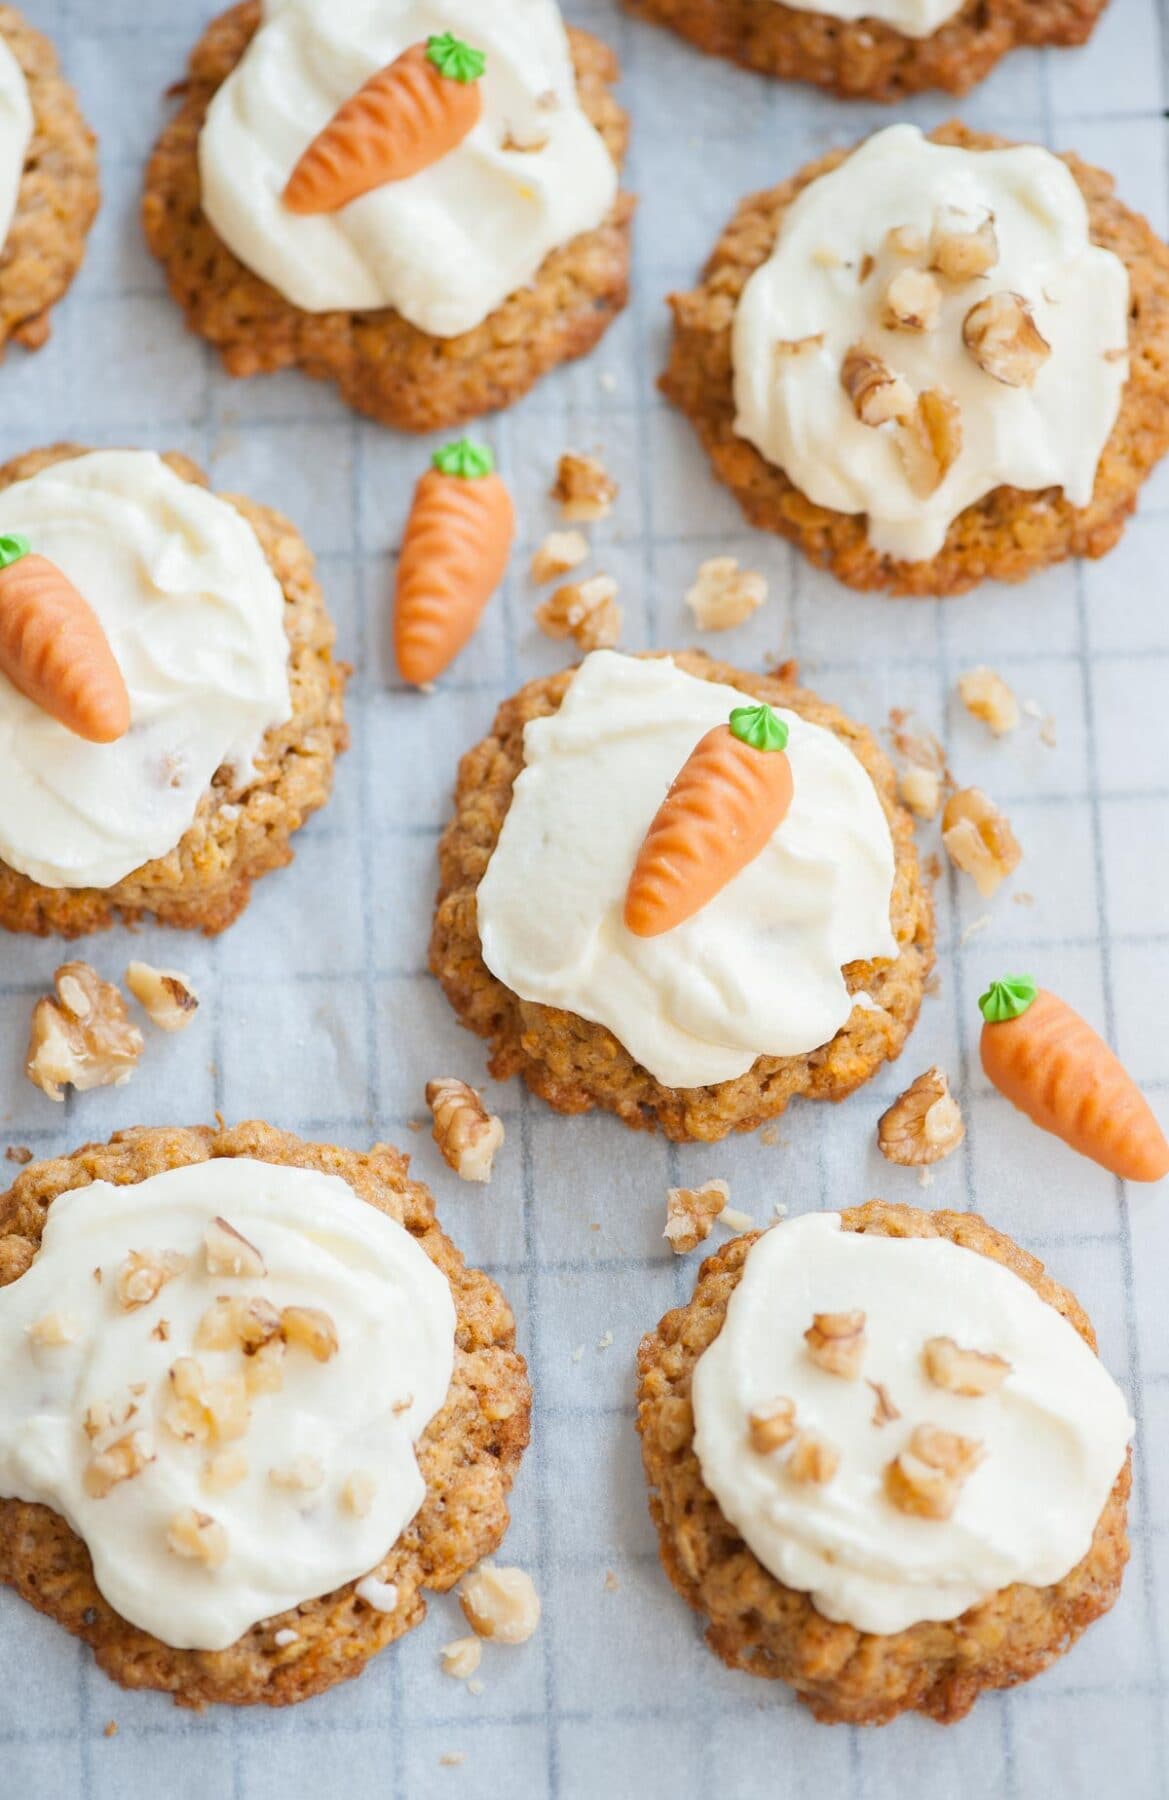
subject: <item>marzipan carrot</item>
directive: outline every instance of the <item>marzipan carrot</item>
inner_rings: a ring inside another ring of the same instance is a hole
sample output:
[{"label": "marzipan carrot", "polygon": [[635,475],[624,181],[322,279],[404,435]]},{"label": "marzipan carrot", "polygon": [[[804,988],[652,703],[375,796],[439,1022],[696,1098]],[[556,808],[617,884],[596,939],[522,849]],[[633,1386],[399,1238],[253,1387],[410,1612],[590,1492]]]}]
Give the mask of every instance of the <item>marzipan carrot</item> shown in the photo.
[{"label": "marzipan carrot", "polygon": [[303,152],[284,189],[284,204],[296,214],[333,212],[374,188],[416,174],[449,153],[473,130],[483,112],[479,79],[486,67],[486,56],[446,32],[414,45],[370,78],[337,112]]},{"label": "marzipan carrot", "polygon": [[130,726],[130,702],[123,677],[98,616],[60,569],[44,557],[30,552],[27,539],[15,534],[0,538],[0,671],[26,697],[76,735],[93,742],[108,743],[120,738]]},{"label": "marzipan carrot", "polygon": [[1143,1096],[1114,1053],[1077,1012],[1025,975],[995,981],[979,1001],[984,1020],[981,1038],[981,1058],[984,1070],[995,1087],[1039,1126],[1060,1138],[1073,1149],[1127,1180],[1153,1182],[1169,1174],[1169,1143]]},{"label": "marzipan carrot", "polygon": [[671,930],[699,911],[762,851],[790,808],[794,780],[786,751],[788,728],[765,703],[734,708],[728,724],[715,727],[700,740],[671,786],[642,843],[626,893],[623,921],[633,934],[648,938]]},{"label": "marzipan carrot", "polygon": [[394,618],[394,654],[403,679],[415,685],[427,684],[443,672],[473,635],[484,608],[505,573],[515,531],[514,505],[488,448],[463,439],[437,452],[417,485],[398,561]]}]

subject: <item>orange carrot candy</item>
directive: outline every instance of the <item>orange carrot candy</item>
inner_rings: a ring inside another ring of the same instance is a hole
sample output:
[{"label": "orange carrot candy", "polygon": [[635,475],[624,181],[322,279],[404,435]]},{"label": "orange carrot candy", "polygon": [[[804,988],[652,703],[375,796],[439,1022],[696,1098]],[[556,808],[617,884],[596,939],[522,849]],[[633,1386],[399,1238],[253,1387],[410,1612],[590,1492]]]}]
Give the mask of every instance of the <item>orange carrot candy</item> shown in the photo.
[{"label": "orange carrot candy", "polygon": [[506,571],[516,526],[514,507],[506,484],[495,472],[492,451],[465,438],[438,451],[417,485],[398,561],[394,619],[394,654],[404,681],[423,686],[443,672],[473,635],[483,610]]},{"label": "orange carrot candy", "polygon": [[728,724],[715,727],[699,741],[671,786],[642,843],[626,892],[623,921],[630,931],[641,937],[660,936],[695,914],[762,852],[788,811],[793,795],[792,770],[785,752],[789,734],[786,724],[764,702],[732,709]]},{"label": "orange carrot candy", "polygon": [[1058,997],[1038,987],[1031,976],[1010,976],[992,983],[979,1002],[984,1021],[981,1037],[981,1064],[994,1086],[1038,1125],[1116,1175],[1132,1181],[1155,1182],[1169,1173],[1169,1143],[1142,1094],[1110,1048],[1080,1015]]},{"label": "orange carrot candy", "polygon": [[303,215],[335,211],[376,187],[414,175],[448,154],[475,128],[483,109],[479,80],[486,68],[486,56],[447,32],[414,45],[374,75],[342,106],[303,152],[285,187],[283,199],[290,211]]},{"label": "orange carrot candy", "polygon": [[74,734],[94,743],[110,743],[121,737],[130,726],[130,702],[123,677],[99,618],[57,565],[30,550],[28,539],[15,534],[0,537],[0,671],[21,693]]}]

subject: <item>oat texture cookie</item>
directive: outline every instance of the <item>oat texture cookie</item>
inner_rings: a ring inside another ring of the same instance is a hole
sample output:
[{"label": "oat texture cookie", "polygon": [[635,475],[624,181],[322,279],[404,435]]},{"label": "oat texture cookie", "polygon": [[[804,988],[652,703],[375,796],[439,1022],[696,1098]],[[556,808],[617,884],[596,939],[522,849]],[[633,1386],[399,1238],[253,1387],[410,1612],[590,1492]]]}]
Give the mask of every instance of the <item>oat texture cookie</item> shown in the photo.
[{"label": "oat texture cookie", "polygon": [[676,331],[662,389],[691,420],[721,479],[754,525],[790,539],[814,562],[854,588],[924,596],[957,595],[987,578],[1014,582],[1069,556],[1101,557],[1117,542],[1146,477],[1169,445],[1169,252],[1144,221],[1114,197],[1112,178],[1087,164],[949,124],[925,138],[912,126],[889,127],[852,152],[834,152],[782,184],[745,200],[720,240],[696,290],[671,297]]},{"label": "oat texture cookie", "polygon": [[1073,46],[1087,40],[1108,0],[835,0],[828,6],[782,4],[779,0],[624,0],[634,16],[670,27],[700,49],[769,75],[811,82],[843,96],[890,102],[927,88],[962,94],[984,78],[1003,56],[1018,46]]},{"label": "oat texture cookie", "polygon": [[[611,91],[619,73],[615,56],[591,35],[564,27],[553,0],[499,0],[489,9],[461,0],[443,9],[450,31],[433,37],[433,9],[419,0],[399,0],[349,16],[326,0],[283,9],[262,24],[258,0],[244,0],[211,24],[193,53],[177,111],[149,161],[143,211],[146,236],[191,327],[217,348],[229,373],[242,377],[292,367],[336,383],[346,403],[388,425],[423,431],[449,426],[511,403],[552,367],[588,352],[626,304],[632,200],[617,189],[628,124]],[[382,129],[390,133],[403,105],[400,56],[409,80],[435,91],[428,102],[449,124],[408,167],[369,157],[367,107],[356,139],[338,112],[351,97],[354,70],[396,69],[372,88]],[[300,99],[294,128],[282,95],[291,85]],[[351,161],[372,172],[362,184],[345,183]],[[336,133],[320,154],[304,155],[325,128]]]},{"label": "oat texture cookie", "polygon": [[[0,471],[0,584],[55,629],[57,596],[39,577],[53,570],[82,610],[82,658],[74,639],[56,671],[62,692],[49,693],[6,660],[0,678],[0,925],[10,930],[72,936],[149,915],[166,924],[218,933],[243,910],[254,879],[291,861],[290,837],[329,798],[336,756],[348,742],[342,708],[345,668],[333,658],[334,632],[305,541],[282,515],[239,496],[213,496],[198,468],[183,456],[60,445],[19,456]],[[112,709],[95,733],[84,709],[102,698],[101,680],[113,687]],[[81,716],[60,709],[81,697]],[[88,658],[95,638],[100,661]]]},{"label": "oat texture cookie", "polygon": [[[490,1068],[499,1079],[516,1074],[560,1112],[609,1109],[630,1126],[661,1130],[675,1140],[715,1140],[774,1118],[796,1097],[841,1100],[899,1052],[916,1019],[933,958],[933,908],[918,866],[911,820],[897,801],[891,766],[868,732],[785,676],[749,674],[696,653],[639,658],[598,650],[574,670],[532,682],[499,709],[490,735],[461,760],[452,819],[440,844],[440,887],[429,961],[461,1022],[491,1043]],[[794,790],[789,811],[753,860],[689,917],[656,936],[639,936],[625,924],[622,908],[640,845],[667,790],[702,736],[754,701],[769,703],[782,720]]]},{"label": "oat texture cookie", "polygon": [[[494,1282],[466,1264],[438,1224],[428,1189],[407,1177],[407,1159],[386,1144],[357,1154],[252,1123],[233,1128],[137,1129],[25,1170],[0,1202],[0,1580],[90,1646],[104,1672],[127,1687],[160,1689],[182,1706],[296,1703],[360,1673],[370,1658],[425,1618],[427,1592],[445,1592],[501,1541],[508,1523],[507,1496],[529,1435],[530,1391],[510,1309]],[[28,1411],[59,1416],[51,1452],[29,1453]]]},{"label": "oat texture cookie", "polygon": [[641,1343],[638,1427],[663,1565],[678,1593],[707,1620],[708,1645],[729,1667],[789,1683],[819,1721],[880,1725],[911,1709],[948,1724],[964,1717],[982,1690],[1013,1686],[1042,1672],[1116,1601],[1126,1560],[1131,1421],[1123,1395],[1096,1358],[1092,1327],[1076,1299],[1046,1275],[1042,1264],[977,1216],[873,1202],[839,1213],[815,1213],[736,1240],[703,1263],[692,1300],[668,1314]]},{"label": "oat texture cookie", "polygon": [[72,88],[62,77],[53,45],[13,7],[0,4],[0,99],[3,103],[0,130],[0,353],[10,340],[34,350],[48,341],[52,309],[67,291],[81,265],[100,197],[95,137],[82,116]]}]

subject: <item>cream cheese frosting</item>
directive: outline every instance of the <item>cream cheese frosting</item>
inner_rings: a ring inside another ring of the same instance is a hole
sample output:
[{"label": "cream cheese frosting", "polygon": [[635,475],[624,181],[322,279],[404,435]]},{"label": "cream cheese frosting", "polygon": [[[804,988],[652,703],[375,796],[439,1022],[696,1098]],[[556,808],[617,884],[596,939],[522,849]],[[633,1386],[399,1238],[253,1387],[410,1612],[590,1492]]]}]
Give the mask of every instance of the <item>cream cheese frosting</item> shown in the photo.
[{"label": "cream cheese frosting", "polygon": [[[930,143],[914,125],[894,125],[874,135],[841,165],[804,188],[784,217],[772,255],[749,280],[736,310],[733,332],[736,429],[815,503],[847,514],[866,513],[869,540],[877,551],[914,562],[939,552],[950,524],[960,512],[1002,484],[1032,492],[1056,485],[1078,507],[1091,500],[1099,458],[1116,419],[1127,374],[1128,274],[1119,257],[1091,243],[1086,204],[1066,164],[1038,145],[977,152]],[[857,343],[873,351],[917,393],[941,388],[957,402],[963,448],[935,491],[925,498],[911,489],[893,425],[875,428],[860,421],[840,378],[845,355]],[[972,231],[989,217],[997,240],[997,261],[975,282],[940,281],[940,311],[932,330],[891,329],[884,323],[883,296],[895,274],[908,267],[925,269],[931,237],[940,219]],[[1027,303],[1050,350],[1031,386],[1008,386],[982,368],[963,342],[963,321],[973,305],[989,294],[1017,294]],[[919,241],[920,255],[895,247]]]},{"label": "cream cheese frosting", "polygon": [[[707,1488],[763,1565],[785,1585],[809,1594],[823,1616],[867,1632],[893,1633],[925,1620],[949,1620],[1015,1581],[1042,1587],[1060,1580],[1085,1556],[1134,1429],[1123,1394],[1071,1325],[1008,1268],[943,1238],[893,1238],[843,1231],[838,1213],[813,1213],[773,1228],[753,1244],[719,1336],[697,1361],[693,1382],[695,1448]],[[883,1470],[905,1450],[915,1427],[927,1423],[980,1442],[984,1459],[965,1482],[950,1518],[919,1518],[898,1510],[886,1495]],[[796,1401],[796,1428],[818,1431],[840,1455],[837,1472],[825,1485],[795,1481],[786,1469],[789,1447],[762,1454],[750,1447],[748,1415],[782,1396]],[[927,1379],[921,1351],[935,1335],[1007,1361],[1011,1367],[998,1391],[975,1397],[944,1391]],[[866,1348],[858,1379],[831,1374],[813,1361],[803,1338],[814,1312],[864,1311]],[[901,1416],[878,1426],[870,1380],[881,1383]]]},{"label": "cream cheese frosting", "polygon": [[[393,308],[418,329],[445,338],[470,330],[535,276],[547,254],[603,221],[617,193],[617,171],[603,140],[579,107],[567,34],[552,0],[348,0],[265,0],[262,26],[210,105],[198,146],[203,205],[215,229],[240,260],[305,312]],[[338,109],[369,77],[415,43],[448,30],[487,54],[481,121],[458,148],[413,177],[385,184],[333,213],[298,217],[282,204],[283,187],[302,152]]]},{"label": "cream cheese frosting", "polygon": [[[228,1157],[173,1169],[128,1186],[95,1183],[59,1196],[49,1210],[42,1244],[28,1272],[0,1292],[0,1495],[51,1506],[85,1539],[101,1593],[121,1616],[177,1649],[223,1650],[255,1623],[375,1570],[423,1502],[425,1488],[414,1446],[445,1400],[453,1367],[455,1312],[449,1284],[406,1229],[362,1200],[336,1175]],[[171,1428],[175,1364],[192,1357],[218,1412],[256,1363],[234,1341],[221,1349],[204,1348],[199,1324],[221,1297],[325,1313],[337,1347],[324,1361],[292,1336],[277,1354],[280,1385],[248,1396],[246,1418],[219,1437],[196,1406],[189,1442]],[[264,1276],[209,1272],[205,1233],[217,1218],[225,1219],[262,1257]],[[153,1298],[127,1309],[123,1296],[126,1263],[132,1252],[187,1259]],[[129,1433],[136,1433],[144,1467],[99,1494],[91,1471],[97,1458]],[[172,1549],[170,1535],[188,1510],[209,1520],[219,1563]]]},{"label": "cream cheese frosting", "polygon": [[499,840],[478,890],[478,925],[485,965],[520,998],[562,1008],[607,1027],[655,1078],[671,1087],[694,1087],[742,1076],[760,1055],[797,1055],[826,1043],[847,1020],[855,1003],[840,972],[847,962],[897,956],[889,912],[894,873],[893,841],[875,789],[859,761],[834,734],[784,710],[795,793],[789,812],[763,852],[690,920],[659,937],[637,937],[622,922],[624,894],[638,849],[663,797],[700,737],[745,701],[741,691],[689,675],[667,658],[641,659],[599,650],[584,660],[555,715],[529,722],[524,733],[525,760]]},{"label": "cream cheese frosting", "polygon": [[15,210],[27,152],[34,126],[32,106],[24,73],[6,41],[0,37],[0,247],[6,241]]},{"label": "cream cheese frosting", "polygon": [[846,21],[865,19],[875,20],[892,27],[907,37],[923,38],[931,35],[961,10],[966,0],[785,0],[795,11],[807,11]]},{"label": "cream cheese frosting", "polygon": [[179,476],[153,452],[98,451],[60,462],[0,491],[0,534],[23,534],[37,551],[59,566],[98,614],[125,680],[131,704],[131,727],[113,744],[90,744],[57,723],[0,675],[0,859],[48,888],[109,887],[150,859],[169,853],[187,831],[217,768],[227,764],[244,780],[267,730],[287,720],[291,711],[283,595],[251,527],[232,505]]}]

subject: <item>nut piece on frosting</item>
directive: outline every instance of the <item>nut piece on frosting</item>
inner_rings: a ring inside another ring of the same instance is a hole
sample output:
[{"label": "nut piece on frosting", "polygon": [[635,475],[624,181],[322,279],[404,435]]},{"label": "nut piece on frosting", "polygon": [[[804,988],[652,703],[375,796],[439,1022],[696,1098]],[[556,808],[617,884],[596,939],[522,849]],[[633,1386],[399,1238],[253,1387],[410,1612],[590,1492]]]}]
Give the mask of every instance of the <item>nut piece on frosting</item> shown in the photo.
[{"label": "nut piece on frosting", "polygon": [[834,1478],[840,1463],[839,1453],[829,1441],[814,1431],[805,1429],[798,1434],[792,1451],[785,1465],[787,1473],[797,1482],[825,1485]]},{"label": "nut piece on frosting", "polygon": [[124,978],[128,990],[141,1005],[154,1025],[167,1032],[175,1032],[186,1028],[192,1021],[200,1003],[190,978],[174,970],[160,970],[142,961],[132,961],[127,967]]},{"label": "nut piece on frosting", "polygon": [[337,1352],[339,1343],[336,1327],[330,1315],[322,1309],[300,1306],[284,1307],[280,1314],[280,1328],[287,1345],[304,1348],[320,1363],[328,1362]]},{"label": "nut piece on frosting", "polygon": [[963,437],[960,408],[953,396],[942,388],[926,390],[919,395],[911,417],[905,420],[897,439],[897,446],[908,484],[917,498],[927,499],[937,490],[962,451]]},{"label": "nut piece on frosting", "polygon": [[556,480],[551,490],[551,497],[560,504],[562,517],[566,523],[595,522],[607,516],[619,492],[618,484],[607,472],[599,460],[591,456],[569,452],[560,456]]},{"label": "nut piece on frosting", "polygon": [[462,1584],[459,1595],[462,1608],[468,1622],[479,1637],[506,1644],[516,1645],[527,1641],[536,1630],[540,1615],[540,1600],[530,1576],[520,1568],[499,1566],[485,1561]]},{"label": "nut piece on frosting", "polygon": [[960,1109],[950,1093],[946,1074],[935,1065],[918,1077],[881,1117],[878,1124],[878,1146],[888,1161],[904,1166],[928,1165],[941,1160],[960,1145],[966,1133]]},{"label": "nut piece on frosting", "polygon": [[983,371],[1002,384],[1015,388],[1028,388],[1032,386],[1040,369],[1051,353],[1051,347],[1039,330],[1025,297],[1006,290],[989,295],[972,307],[963,321],[963,338],[967,348]]},{"label": "nut piece on frosting", "polygon": [[928,1339],[923,1347],[923,1363],[927,1377],[937,1388],[966,1397],[981,1397],[997,1391],[1011,1371],[1011,1363],[996,1354],[961,1347],[950,1337],[942,1336]]},{"label": "nut piece on frosting", "polygon": [[708,1237],[715,1221],[725,1210],[731,1194],[726,1180],[713,1179],[696,1189],[670,1188],[667,1197],[667,1221],[662,1234],[676,1255],[688,1254]]},{"label": "nut piece on frosting", "polygon": [[886,1492],[892,1504],[902,1511],[917,1517],[940,1520],[949,1518],[959,1497],[962,1485],[984,1459],[985,1451],[980,1441],[949,1432],[930,1424],[923,1424],[915,1428],[905,1449],[886,1467]]},{"label": "nut piece on frosting", "polygon": [[65,1083],[80,1091],[107,1085],[119,1085],[130,1078],[145,1046],[142,1034],[129,1020],[125,1003],[117,987],[102,980],[89,964],[77,960],[60,966],[53,976],[57,997],[41,997],[33,1009],[26,1071],[27,1077],[53,1100],[63,1101]]},{"label": "nut piece on frosting", "polygon": [[993,215],[988,214],[976,225],[971,225],[971,215],[955,207],[947,206],[939,209],[935,217],[929,248],[931,268],[955,285],[966,284],[987,274],[998,262],[999,250]]},{"label": "nut piece on frosting", "polygon": [[433,1115],[432,1135],[446,1163],[461,1179],[483,1183],[490,1179],[495,1154],[504,1141],[504,1129],[501,1119],[487,1112],[477,1091],[458,1078],[444,1077],[430,1081],[426,1088],[426,1101]]},{"label": "nut piece on frosting", "polygon": [[866,1347],[864,1331],[867,1316],[860,1309],[846,1312],[819,1312],[814,1314],[812,1325],[803,1333],[811,1360],[827,1372],[846,1379],[854,1379],[859,1375]]},{"label": "nut piece on frosting", "polygon": [[154,1445],[149,1433],[143,1430],[135,1430],[126,1434],[93,1456],[84,1470],[82,1484],[87,1495],[96,1499],[105,1498],[116,1485],[137,1475],[155,1459]]},{"label": "nut piece on frosting", "polygon": [[188,1256],[175,1250],[143,1251],[131,1250],[118,1268],[115,1280],[115,1291],[118,1304],[127,1312],[135,1310],[153,1301],[168,1282],[185,1271],[188,1265]]},{"label": "nut piece on frosting", "polygon": [[914,416],[915,404],[912,389],[903,377],[894,373],[877,353],[857,343],[847,351],[841,369],[841,382],[851,401],[857,418],[865,425],[875,428],[893,422],[906,423]]},{"label": "nut piece on frosting", "polygon": [[766,1455],[790,1442],[796,1433],[796,1401],[787,1397],[779,1397],[751,1410],[748,1415],[748,1435],[751,1448],[760,1455]]},{"label": "nut piece on frosting", "polygon": [[715,631],[731,628],[743,622],[761,606],[767,597],[767,581],[760,573],[740,568],[737,558],[726,556],[708,559],[699,566],[694,582],[685,595],[685,602],[692,612],[697,629]]},{"label": "nut piece on frosting", "polygon": [[245,1278],[263,1278],[267,1272],[266,1265],[260,1251],[223,1218],[217,1216],[206,1226],[204,1237],[207,1270],[209,1274]]},{"label": "nut piece on frosting", "polygon": [[935,277],[927,271],[907,268],[898,272],[889,282],[884,295],[882,321],[889,329],[923,333],[936,329],[940,316],[942,291]]},{"label": "nut piece on frosting", "polygon": [[985,793],[976,788],[961,789],[950,796],[943,813],[941,840],[954,865],[974,879],[980,895],[988,899],[1021,862],[1022,851],[1007,820]]},{"label": "nut piece on frosting", "polygon": [[182,1557],[200,1561],[209,1569],[216,1569],[222,1566],[227,1557],[229,1545],[227,1534],[223,1526],[207,1514],[192,1508],[184,1508],[173,1516],[167,1530],[166,1541],[172,1552]]},{"label": "nut piece on frosting", "polygon": [[604,574],[598,573],[581,582],[565,584],[535,608],[534,616],[541,631],[548,637],[559,640],[570,637],[584,652],[613,647],[619,640],[623,616],[616,599],[618,589],[616,581]]},{"label": "nut piece on frosting", "polygon": [[1007,735],[1017,727],[1020,721],[1020,707],[1015,695],[1002,677],[988,667],[980,665],[962,674],[958,681],[959,695],[964,706],[971,715],[983,721],[995,737]]}]

